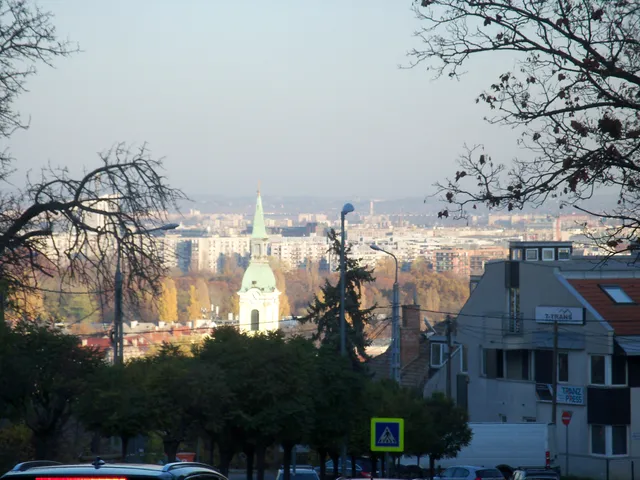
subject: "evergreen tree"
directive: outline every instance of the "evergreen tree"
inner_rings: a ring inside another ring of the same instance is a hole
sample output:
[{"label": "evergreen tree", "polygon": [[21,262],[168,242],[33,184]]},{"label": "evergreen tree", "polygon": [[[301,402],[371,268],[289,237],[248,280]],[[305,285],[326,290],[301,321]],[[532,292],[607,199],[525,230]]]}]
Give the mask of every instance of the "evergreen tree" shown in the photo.
[{"label": "evergreen tree", "polygon": [[[365,348],[370,345],[370,340],[366,337],[365,328],[371,322],[376,305],[366,308],[362,308],[362,294],[366,285],[374,282],[373,270],[360,264],[360,260],[351,257],[351,245],[345,245],[345,307],[347,351],[354,367],[359,367],[362,359],[369,359]],[[313,336],[313,340],[318,340],[324,345],[330,345],[340,350],[340,284],[339,280],[333,285],[330,280],[326,279],[320,293],[315,295],[311,303],[308,307],[306,315],[301,319],[302,323],[312,322],[316,324],[317,330]],[[332,228],[328,234],[331,245],[331,253],[340,257],[340,237]]]}]

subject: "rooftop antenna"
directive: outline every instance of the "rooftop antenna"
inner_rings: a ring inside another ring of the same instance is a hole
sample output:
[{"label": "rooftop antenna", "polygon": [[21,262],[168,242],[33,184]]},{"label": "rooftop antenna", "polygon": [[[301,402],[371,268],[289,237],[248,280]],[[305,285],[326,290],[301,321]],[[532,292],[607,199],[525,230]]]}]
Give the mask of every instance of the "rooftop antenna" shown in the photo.
[{"label": "rooftop antenna", "polygon": [[260,189],[261,183],[259,179],[258,182],[257,195],[260,196]]}]

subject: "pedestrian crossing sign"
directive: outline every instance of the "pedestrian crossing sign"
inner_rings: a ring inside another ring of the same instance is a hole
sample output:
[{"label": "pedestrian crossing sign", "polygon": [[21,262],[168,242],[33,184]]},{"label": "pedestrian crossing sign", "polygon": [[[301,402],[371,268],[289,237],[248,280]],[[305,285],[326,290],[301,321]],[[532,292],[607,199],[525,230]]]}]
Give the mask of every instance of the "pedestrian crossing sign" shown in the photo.
[{"label": "pedestrian crossing sign", "polygon": [[400,418],[371,418],[371,451],[376,452],[404,452],[404,419]]}]

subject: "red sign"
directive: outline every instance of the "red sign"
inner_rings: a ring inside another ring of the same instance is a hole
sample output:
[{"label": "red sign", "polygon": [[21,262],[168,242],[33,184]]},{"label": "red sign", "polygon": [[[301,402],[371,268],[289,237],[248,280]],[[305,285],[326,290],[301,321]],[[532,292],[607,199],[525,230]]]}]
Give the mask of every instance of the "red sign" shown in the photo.
[{"label": "red sign", "polygon": [[562,414],[562,421],[565,426],[567,426],[570,424],[572,417],[572,412],[570,411],[563,411]]}]

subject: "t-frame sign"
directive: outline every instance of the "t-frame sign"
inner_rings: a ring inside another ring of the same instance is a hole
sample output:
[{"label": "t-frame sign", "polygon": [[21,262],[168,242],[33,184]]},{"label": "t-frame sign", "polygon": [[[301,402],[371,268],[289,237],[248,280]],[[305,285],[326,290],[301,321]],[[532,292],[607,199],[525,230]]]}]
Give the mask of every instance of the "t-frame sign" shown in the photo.
[{"label": "t-frame sign", "polygon": [[404,452],[404,419],[400,418],[371,418],[371,451],[376,452]]}]

